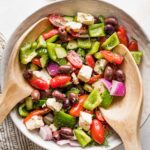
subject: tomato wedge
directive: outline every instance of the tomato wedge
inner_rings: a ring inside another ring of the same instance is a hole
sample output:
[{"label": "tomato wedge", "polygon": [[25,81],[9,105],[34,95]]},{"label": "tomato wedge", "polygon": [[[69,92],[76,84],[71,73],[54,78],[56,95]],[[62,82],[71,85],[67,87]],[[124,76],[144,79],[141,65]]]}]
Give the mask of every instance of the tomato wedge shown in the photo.
[{"label": "tomato wedge", "polygon": [[46,40],[55,35],[59,33],[60,32],[56,29],[51,29],[51,30],[43,34],[43,38]]},{"label": "tomato wedge", "polygon": [[88,96],[89,95],[83,95],[79,96],[79,102],[74,104],[71,109],[70,108],[69,114],[75,117],[79,117],[80,113],[83,109],[83,105]]},{"label": "tomato wedge", "polygon": [[65,19],[60,15],[58,14],[52,14],[49,16],[49,20],[52,25],[56,27],[64,27],[66,23]]},{"label": "tomato wedge", "polygon": [[33,77],[33,78],[29,80],[29,83],[34,87],[41,90],[48,90],[49,88],[49,84],[44,80],[40,78]]},{"label": "tomato wedge", "polygon": [[67,56],[68,61],[76,68],[81,68],[82,67],[82,63],[83,63],[80,57],[79,56],[76,52],[72,50],[72,51],[69,52]]},{"label": "tomato wedge", "polygon": [[31,119],[33,116],[38,115],[43,115],[48,113],[49,111],[50,113],[50,109],[46,107],[44,108],[39,110],[35,110],[29,113],[29,115],[24,119],[24,123]]},{"label": "tomato wedge", "polygon": [[95,113],[96,115],[96,117],[99,121],[104,122],[105,122],[105,120],[100,111],[97,110]]},{"label": "tomato wedge", "polygon": [[63,87],[64,86],[71,81],[71,77],[66,75],[57,75],[59,76],[55,76],[55,77],[51,79],[51,87],[54,88]]},{"label": "tomato wedge", "polygon": [[41,65],[40,58],[33,58],[32,60],[32,64],[36,65],[40,67],[41,67]]},{"label": "tomato wedge", "polygon": [[123,26],[119,26],[118,28],[118,32],[119,31],[124,35],[128,34],[127,33],[124,27]]},{"label": "tomato wedge", "polygon": [[91,84],[95,82],[99,79],[100,79],[102,75],[99,74],[97,75],[92,76],[88,82],[88,84]]},{"label": "tomato wedge", "polygon": [[129,45],[128,49],[131,51],[137,51],[138,49],[138,43],[135,39],[133,40],[129,43]]},{"label": "tomato wedge", "polygon": [[91,67],[93,68],[95,66],[95,62],[93,56],[91,55],[86,55],[85,60],[86,60],[86,64]]},{"label": "tomato wedge", "polygon": [[100,143],[98,144],[103,144],[105,139],[105,134],[104,129],[102,124],[99,120],[95,119],[93,119],[91,126],[91,135],[95,142]]},{"label": "tomato wedge", "polygon": [[120,55],[112,52],[110,51],[101,51],[101,53],[104,57],[106,60],[110,62],[118,65],[122,63],[124,58],[122,58],[124,57]]},{"label": "tomato wedge", "polygon": [[120,43],[123,44],[128,47],[129,43],[129,40],[127,34],[123,34],[123,32],[118,31],[117,33]]}]

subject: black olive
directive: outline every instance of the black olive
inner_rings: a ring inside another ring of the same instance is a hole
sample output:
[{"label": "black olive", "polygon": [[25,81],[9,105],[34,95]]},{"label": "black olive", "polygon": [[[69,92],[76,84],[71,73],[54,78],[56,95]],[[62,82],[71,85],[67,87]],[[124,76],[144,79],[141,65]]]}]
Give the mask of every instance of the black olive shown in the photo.
[{"label": "black olive", "polygon": [[125,76],[124,72],[120,69],[118,69],[115,73],[115,80],[122,82],[126,81],[125,80]]},{"label": "black olive", "polygon": [[104,78],[110,81],[113,79],[114,71],[112,67],[108,66],[105,68],[104,74]]},{"label": "black olive", "polygon": [[105,30],[106,34],[109,34],[110,35],[114,33],[115,31],[115,29],[113,25],[109,24],[108,24],[106,25],[105,26]]},{"label": "black olive", "polygon": [[31,79],[32,77],[32,71],[30,70],[25,70],[23,74],[23,77],[27,80]]}]

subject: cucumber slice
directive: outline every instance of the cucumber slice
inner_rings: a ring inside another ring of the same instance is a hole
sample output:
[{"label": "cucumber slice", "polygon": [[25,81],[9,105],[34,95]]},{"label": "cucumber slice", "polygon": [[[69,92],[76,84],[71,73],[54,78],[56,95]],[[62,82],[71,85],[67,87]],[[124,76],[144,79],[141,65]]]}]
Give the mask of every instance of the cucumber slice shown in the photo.
[{"label": "cucumber slice", "polygon": [[74,21],[74,16],[63,16],[64,20],[68,22]]},{"label": "cucumber slice", "polygon": [[70,40],[67,46],[67,49],[72,50],[79,48],[78,47],[78,45],[76,41],[74,40],[71,41]]},{"label": "cucumber slice", "polygon": [[72,88],[68,91],[67,91],[66,95],[67,93],[67,96],[71,93],[79,94],[80,92],[81,91],[77,88],[74,87]]},{"label": "cucumber slice", "polygon": [[74,128],[76,124],[76,119],[72,116],[62,111],[58,111],[60,112],[56,112],[54,118],[54,125],[59,128],[62,127],[67,127]]},{"label": "cucumber slice", "polygon": [[46,66],[48,62],[48,60],[49,58],[47,54],[43,55],[40,59],[41,66],[42,68],[46,67]]},{"label": "cucumber slice", "polygon": [[37,40],[37,48],[46,48],[47,44],[46,46],[46,42],[42,35],[41,34]]},{"label": "cucumber slice", "polygon": [[35,40],[32,44],[32,49],[36,49],[37,47],[37,42]]},{"label": "cucumber slice", "polygon": [[56,61],[57,57],[56,55],[55,48],[57,45],[58,44],[51,43],[47,43],[48,53],[50,58],[54,61]]},{"label": "cucumber slice", "polygon": [[120,43],[119,40],[118,36],[117,36],[116,32],[114,33],[102,44],[102,48],[106,50],[111,50],[115,47]]},{"label": "cucumber slice", "polygon": [[81,48],[78,48],[77,52],[80,57],[85,57],[85,50]]},{"label": "cucumber slice", "polygon": [[18,112],[21,117],[25,117],[30,113],[26,110],[26,106],[24,102],[23,104],[21,104],[18,108]]},{"label": "cucumber slice", "polygon": [[43,55],[48,54],[48,50],[45,48],[41,48],[37,50],[36,50],[38,54],[38,56],[42,56]]},{"label": "cucumber slice", "polygon": [[67,52],[66,51],[63,47],[59,46],[55,47],[55,50],[57,58],[63,58],[67,56]]},{"label": "cucumber slice", "polygon": [[57,62],[59,65],[66,65],[68,61],[64,58],[60,58],[62,59],[58,59]]},{"label": "cucumber slice", "polygon": [[33,108],[33,102],[31,97],[27,97],[25,100],[25,105],[27,110],[32,110]]},{"label": "cucumber slice", "polygon": [[104,25],[104,23],[98,23],[100,24],[96,24],[90,25],[88,29],[90,37],[100,37],[105,36]]},{"label": "cucumber slice", "polygon": [[50,38],[46,40],[46,43],[52,43],[56,41],[58,39],[59,35],[55,35]]},{"label": "cucumber slice", "polygon": [[86,38],[88,39],[78,39],[77,41],[79,49],[80,48],[86,49],[90,49],[92,44],[91,43],[90,38]]}]

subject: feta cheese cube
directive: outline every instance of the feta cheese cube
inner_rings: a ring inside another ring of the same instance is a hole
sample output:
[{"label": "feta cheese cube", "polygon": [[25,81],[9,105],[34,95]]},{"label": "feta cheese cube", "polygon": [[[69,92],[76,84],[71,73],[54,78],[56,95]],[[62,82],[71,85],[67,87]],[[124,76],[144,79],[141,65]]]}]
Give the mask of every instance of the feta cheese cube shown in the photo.
[{"label": "feta cheese cube", "polygon": [[57,131],[57,127],[53,124],[52,124],[48,127],[53,131],[51,132]]},{"label": "feta cheese cube", "polygon": [[92,115],[88,113],[84,112],[81,111],[80,113],[79,122],[79,126],[85,130],[86,131],[88,131],[90,128],[90,126],[92,122]]},{"label": "feta cheese cube", "polygon": [[55,111],[59,112],[61,109],[63,105],[62,104],[62,103],[57,102],[55,98],[48,98],[46,102],[47,107],[53,110],[54,111]]},{"label": "feta cheese cube", "polygon": [[105,88],[103,83],[99,78],[99,80],[93,83],[92,86],[94,89],[98,89],[100,93],[100,94],[104,92],[106,88]]},{"label": "feta cheese cube", "polygon": [[90,15],[92,14],[81,13],[83,12],[78,12],[77,15],[77,21],[86,25],[89,25],[94,24],[94,16]]},{"label": "feta cheese cube", "polygon": [[92,68],[86,65],[83,65],[78,74],[78,78],[83,81],[86,82],[88,82],[91,77],[92,73]]},{"label": "feta cheese cube", "polygon": [[43,120],[41,116],[36,116],[36,115],[32,117],[31,116],[31,120],[30,118],[26,123],[25,121],[25,124],[28,130],[33,130],[41,127],[45,125],[44,124]]},{"label": "feta cheese cube", "polygon": [[33,71],[33,75],[44,80],[49,84],[50,84],[50,80],[51,78],[47,71],[44,69],[40,71]]},{"label": "feta cheese cube", "polygon": [[79,81],[75,73],[74,72],[71,74],[73,81],[73,82],[75,85],[79,84]]},{"label": "feta cheese cube", "polygon": [[72,22],[68,22],[66,23],[66,27],[67,27],[71,29],[76,32],[77,32],[81,29],[82,25],[81,23],[77,22],[70,21]]}]

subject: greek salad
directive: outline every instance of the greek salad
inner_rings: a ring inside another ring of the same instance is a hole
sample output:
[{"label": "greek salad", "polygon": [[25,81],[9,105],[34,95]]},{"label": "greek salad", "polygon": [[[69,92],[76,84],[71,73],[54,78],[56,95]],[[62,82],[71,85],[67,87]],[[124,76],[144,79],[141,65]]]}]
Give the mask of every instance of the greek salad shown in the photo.
[{"label": "greek salad", "polygon": [[111,129],[101,114],[100,107],[108,109],[117,96],[122,97],[126,95],[125,74],[120,66],[124,63],[124,58],[122,55],[118,54],[113,51],[114,47],[120,44],[124,44],[130,51],[137,64],[140,64],[142,56],[142,52],[138,49],[138,42],[132,38],[129,39],[126,29],[118,23],[118,19],[115,17],[93,16],[93,15],[81,12],[77,12],[77,16],[68,16],[57,14],[50,14],[48,17],[49,21],[49,25],[45,31],[32,43],[25,43],[20,49],[20,63],[26,67],[23,73],[23,77],[34,89],[31,94],[18,105],[18,113],[23,118],[25,126],[29,130],[37,130],[42,139],[48,141],[53,141],[60,145],[69,144],[72,146],[79,146],[84,147],[92,145],[106,145]]}]

